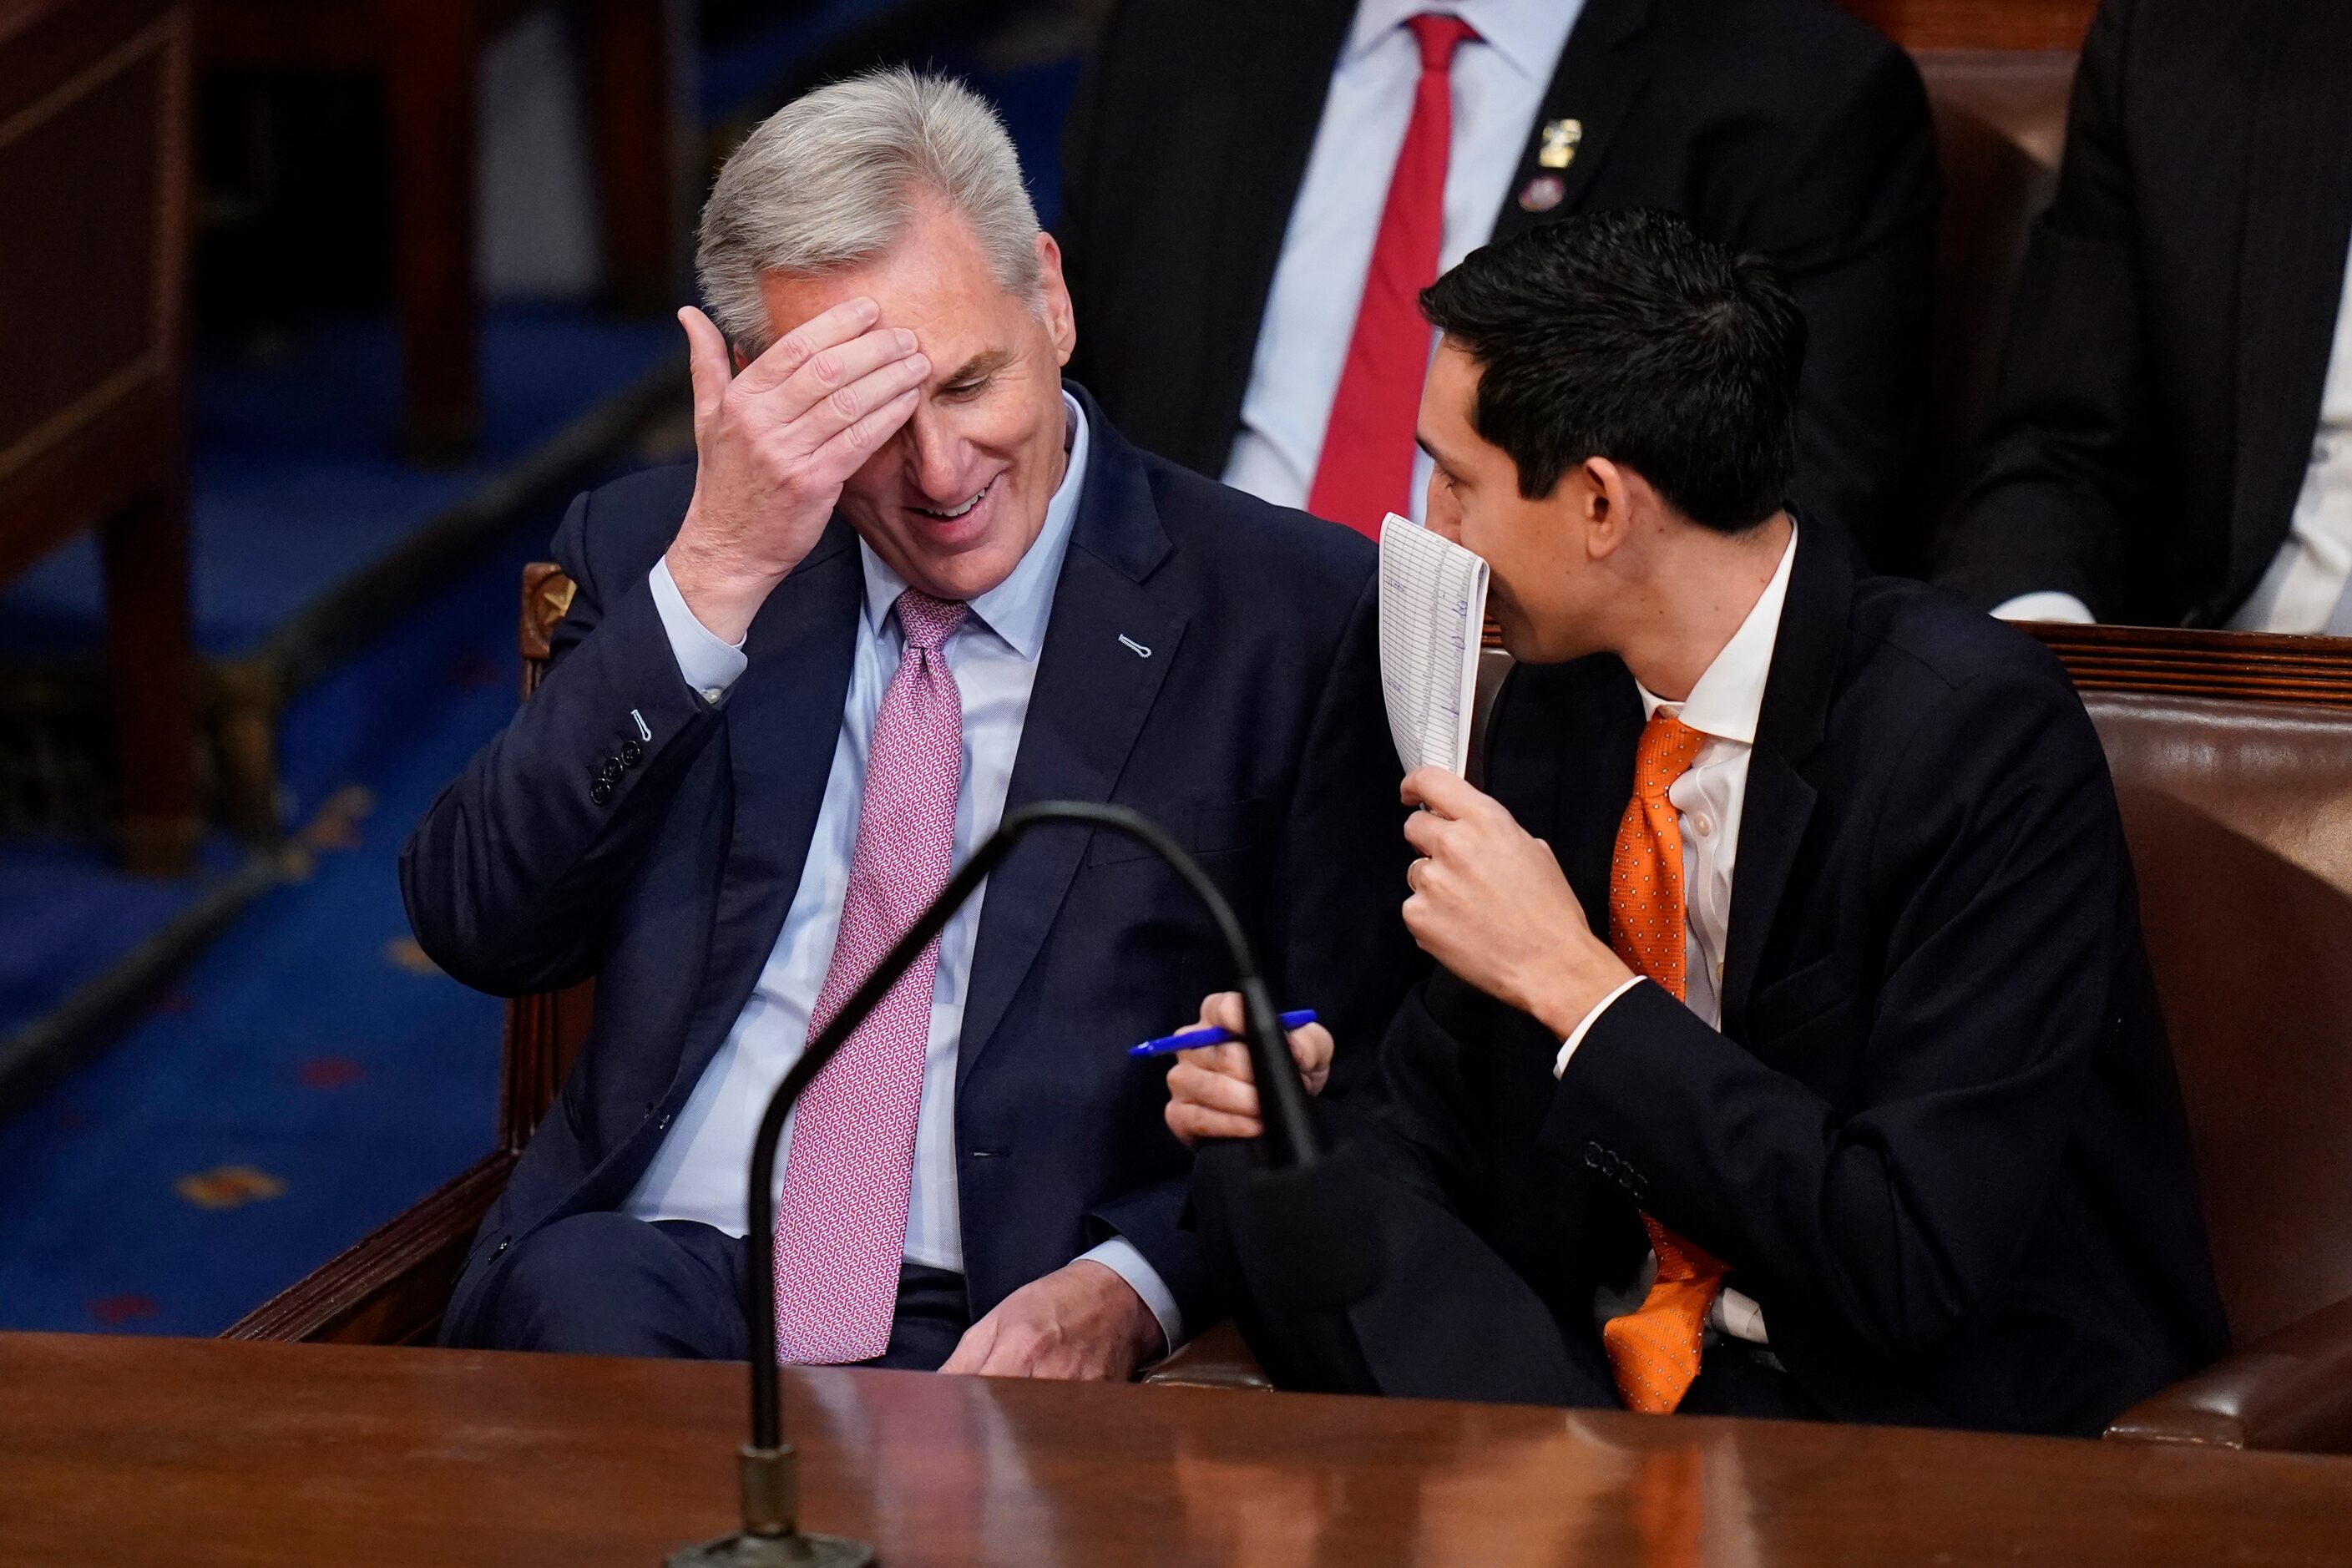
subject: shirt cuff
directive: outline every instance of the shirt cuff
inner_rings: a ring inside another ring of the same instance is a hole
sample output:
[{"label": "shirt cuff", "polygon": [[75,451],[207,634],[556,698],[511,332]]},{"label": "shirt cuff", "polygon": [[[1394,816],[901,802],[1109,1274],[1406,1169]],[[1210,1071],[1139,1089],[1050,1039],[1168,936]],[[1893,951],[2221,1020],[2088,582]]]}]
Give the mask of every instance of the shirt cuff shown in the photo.
[{"label": "shirt cuff", "polygon": [[2031,621],[2095,624],[2095,617],[2087,605],[2077,596],[2063,591],[2049,590],[2032,592],[2013,597],[1994,607],[1990,613],[1994,617],[2011,622]]},{"label": "shirt cuff", "polygon": [[1636,974],[1623,981],[1611,991],[1587,1013],[1567,1037],[1560,1048],[1555,1061],[1554,1075],[1557,1079],[1562,1076],[1573,1055],[1594,1025],[1610,1006],[1645,977]]},{"label": "shirt cuff", "polygon": [[1760,1346],[1769,1346],[1769,1335],[1760,1305],[1742,1292],[1727,1287],[1719,1291],[1710,1311],[1710,1323],[1726,1336]]},{"label": "shirt cuff", "polygon": [[1082,1260],[1092,1260],[1116,1272],[1148,1306],[1164,1332],[1167,1352],[1171,1352],[1182,1342],[1181,1309],[1161,1278],[1132,1243],[1120,1237],[1113,1237],[1082,1255]]},{"label": "shirt cuff", "polygon": [[749,664],[740,644],[730,644],[718,637],[699,622],[686,603],[670,573],[665,557],[656,563],[649,575],[649,587],[682,677],[709,703],[716,705]]}]

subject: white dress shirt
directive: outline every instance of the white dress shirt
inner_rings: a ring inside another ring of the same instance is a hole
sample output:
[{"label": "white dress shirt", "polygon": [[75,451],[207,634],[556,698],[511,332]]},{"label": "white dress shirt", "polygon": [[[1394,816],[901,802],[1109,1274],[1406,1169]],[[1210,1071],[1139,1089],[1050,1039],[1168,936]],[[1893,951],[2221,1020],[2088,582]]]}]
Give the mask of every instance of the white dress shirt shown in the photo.
[{"label": "white dress shirt", "polygon": [[[1741,624],[1680,703],[1669,702],[1636,684],[1646,720],[1663,710],[1707,737],[1691,765],[1668,790],[1668,800],[1675,806],[1682,845],[1685,930],[1685,1005],[1712,1027],[1721,1027],[1721,989],[1735,868],[1750,759],[1795,553],[1794,530],[1775,573]],[[1719,1331],[1760,1344],[1768,1342],[1760,1310],[1752,1300],[1727,1287],[1717,1299],[1709,1319]],[[1560,1076],[1597,1020],[1641,978],[1622,982],[1590,1011],[1565,1040],[1555,1060],[1555,1077]]]},{"label": "white dress shirt", "polygon": [[[1225,482],[1277,504],[1302,508],[1307,500],[1354,325],[1393,170],[1411,119],[1422,61],[1407,19],[1424,11],[1456,15],[1478,34],[1459,46],[1451,68],[1452,125],[1439,263],[1443,272],[1489,238],[1582,0],[1362,0],[1335,67],[1308,163],[1292,209],[1257,337],[1237,437],[1223,476]],[[1431,463],[1417,453],[1412,480],[1411,516],[1421,521]]]},{"label": "white dress shirt", "polygon": [[[907,584],[860,540],[865,591],[842,726],[801,879],[776,943],[728,1038],[706,1068],[653,1161],[622,1207],[636,1218],[698,1221],[740,1237],[746,1219],[745,1177],[760,1111],[806,1044],[810,1014],[830,964],[859,822],[867,753],[882,698],[905,646],[893,606]],[[971,601],[971,614],[942,648],[961,698],[963,752],[953,837],[955,860],[961,864],[999,825],[1086,468],[1089,439],[1082,410],[1065,395],[1069,431],[1066,473],[1050,501],[1038,536],[1004,583]],[[963,1255],[953,1133],[956,1068],[976,935],[986,894],[985,884],[941,931],[910,1189],[905,1256],[915,1263],[961,1272]],[[654,567],[650,585],[684,679],[714,703],[748,667],[744,653],[704,628],[686,605],[663,562]],[[1171,1292],[1132,1244],[1116,1237],[1085,1255],[1116,1270],[1155,1312],[1171,1346],[1181,1342],[1181,1320]],[[779,1194],[792,1144],[789,1121],[775,1179]]]},{"label": "white dress shirt", "polygon": [[[2352,258],[2348,258],[2321,410],[2309,461],[2286,538],[2261,582],[2227,623],[2232,630],[2304,634],[2324,631],[2352,582]],[[2005,619],[2093,622],[2090,608],[2070,593],[2044,590],[2019,595],[1996,607],[1992,614]]]}]

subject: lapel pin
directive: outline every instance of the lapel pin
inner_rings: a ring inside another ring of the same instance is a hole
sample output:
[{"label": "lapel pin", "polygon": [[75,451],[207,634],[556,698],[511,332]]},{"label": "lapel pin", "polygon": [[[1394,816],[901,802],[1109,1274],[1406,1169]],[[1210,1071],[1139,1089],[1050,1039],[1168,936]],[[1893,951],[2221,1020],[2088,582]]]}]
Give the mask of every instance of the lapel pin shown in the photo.
[{"label": "lapel pin", "polygon": [[1551,170],[1565,169],[1572,163],[1583,136],[1583,128],[1579,119],[1568,118],[1548,122],[1541,127],[1537,162],[1540,167]]},{"label": "lapel pin", "polygon": [[1558,206],[1565,196],[1564,182],[1555,176],[1547,174],[1534,177],[1518,192],[1517,204],[1522,209],[1533,213],[1547,212]]},{"label": "lapel pin", "polygon": [[1136,641],[1124,634],[1119,634],[1117,640],[1134,653],[1139,658],[1147,659],[1152,657],[1152,649]]}]

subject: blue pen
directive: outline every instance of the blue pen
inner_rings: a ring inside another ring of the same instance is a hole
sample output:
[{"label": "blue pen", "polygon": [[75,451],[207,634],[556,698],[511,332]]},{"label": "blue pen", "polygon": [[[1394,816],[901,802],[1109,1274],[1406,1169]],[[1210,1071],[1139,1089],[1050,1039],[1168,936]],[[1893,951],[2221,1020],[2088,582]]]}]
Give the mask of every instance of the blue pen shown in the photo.
[{"label": "blue pen", "polygon": [[[1128,1053],[1131,1058],[1142,1058],[1231,1042],[1241,1037],[1223,1027],[1212,1026],[1192,1029],[1150,1040],[1130,1047]],[[1278,1014],[1277,1021],[1286,1032],[1318,1021],[1315,1010],[1306,1009]]]}]

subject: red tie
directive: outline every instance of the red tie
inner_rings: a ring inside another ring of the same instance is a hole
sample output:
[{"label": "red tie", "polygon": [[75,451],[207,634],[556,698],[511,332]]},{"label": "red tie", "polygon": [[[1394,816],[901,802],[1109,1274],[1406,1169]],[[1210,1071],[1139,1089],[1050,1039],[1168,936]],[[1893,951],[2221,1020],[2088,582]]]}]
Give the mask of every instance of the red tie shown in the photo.
[{"label": "red tie", "polygon": [[1307,510],[1375,537],[1385,512],[1410,514],[1416,410],[1428,361],[1429,328],[1418,310],[1417,294],[1436,278],[1443,235],[1444,200],[1451,132],[1450,65],[1458,44],[1478,35],[1458,16],[1423,13],[1407,20],[1421,51],[1422,64],[1412,118],[1396,163],[1348,353],[1323,441]]}]

